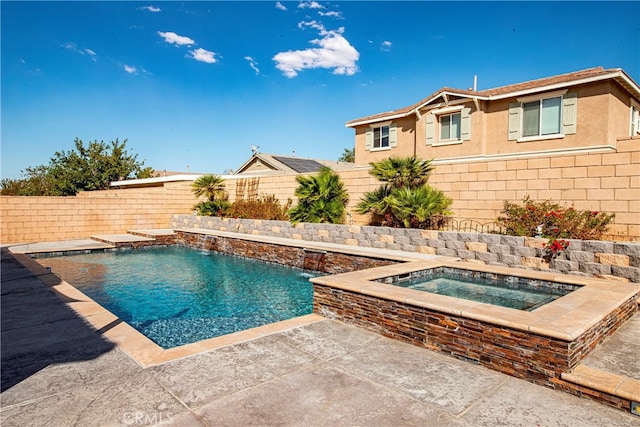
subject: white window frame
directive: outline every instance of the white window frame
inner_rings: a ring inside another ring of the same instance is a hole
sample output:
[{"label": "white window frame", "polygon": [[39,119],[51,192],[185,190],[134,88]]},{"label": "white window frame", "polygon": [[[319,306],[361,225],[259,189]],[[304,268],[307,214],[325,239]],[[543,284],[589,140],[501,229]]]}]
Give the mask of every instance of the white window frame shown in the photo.
[{"label": "white window frame", "polygon": [[[389,150],[391,149],[390,140],[390,122],[385,124],[381,124],[377,126],[371,126],[372,133],[371,147],[370,151],[378,151]],[[387,145],[382,145],[382,138],[383,128],[387,128]],[[375,137],[377,129],[380,133],[380,146],[378,147],[375,146],[376,141]]]},{"label": "white window frame", "polygon": [[[437,137],[431,146],[442,146],[459,144],[463,144],[462,133],[462,111],[465,105],[461,105],[457,106],[453,106],[437,109],[430,112],[435,116],[435,120],[437,124],[436,133]],[[460,116],[460,125],[458,130],[459,134],[457,138],[441,139],[441,135],[442,117],[457,115]]]},{"label": "white window frame", "polygon": [[538,127],[540,133],[542,125],[542,101],[555,98],[560,98],[559,118],[559,132],[551,134],[542,135],[542,134],[527,136],[522,136],[516,140],[518,142],[522,142],[546,140],[564,138],[565,136],[563,132],[563,106],[564,96],[567,92],[566,88],[565,90],[550,92],[543,94],[517,98],[517,100],[520,104],[520,134],[524,134],[524,104],[535,102],[538,102],[540,106],[539,122]]},{"label": "white window frame", "polygon": [[[439,126],[439,131],[438,133],[439,137],[438,142],[441,144],[462,143],[461,136],[461,112],[456,113],[442,114],[437,117]],[[443,118],[450,118],[449,138],[442,138]],[[458,116],[458,127],[457,132],[459,134],[452,138],[451,135],[451,126],[452,120],[454,116]]]},{"label": "white window frame", "polygon": [[640,105],[631,98],[630,115],[630,136],[632,137],[640,135]]}]

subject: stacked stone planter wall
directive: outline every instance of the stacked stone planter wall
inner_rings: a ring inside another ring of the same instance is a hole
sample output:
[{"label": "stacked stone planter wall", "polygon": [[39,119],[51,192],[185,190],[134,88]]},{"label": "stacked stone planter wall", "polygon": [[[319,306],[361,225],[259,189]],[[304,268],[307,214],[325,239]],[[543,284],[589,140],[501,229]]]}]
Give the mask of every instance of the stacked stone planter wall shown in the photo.
[{"label": "stacked stone planter wall", "polygon": [[640,243],[570,240],[568,249],[552,259],[548,259],[544,239],[498,235],[494,234],[451,232],[352,225],[320,224],[301,223],[294,226],[286,221],[277,221],[174,215],[171,222],[171,228],[176,229],[198,228],[339,244],[458,257],[468,262],[557,272],[567,274],[627,281],[640,283]]}]

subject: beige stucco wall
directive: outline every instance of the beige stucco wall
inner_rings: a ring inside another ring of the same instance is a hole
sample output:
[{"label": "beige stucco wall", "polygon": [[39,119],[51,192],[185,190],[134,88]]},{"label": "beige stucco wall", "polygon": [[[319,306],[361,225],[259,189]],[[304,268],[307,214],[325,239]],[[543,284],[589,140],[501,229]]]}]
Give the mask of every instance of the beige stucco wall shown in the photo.
[{"label": "beige stucco wall", "polygon": [[377,151],[365,151],[365,132],[369,125],[360,126],[355,129],[356,164],[363,165],[380,160],[385,157],[411,155],[415,153],[420,157],[430,159],[446,159],[477,156],[490,156],[520,153],[541,152],[553,150],[568,150],[609,145],[615,147],[618,139],[629,136],[629,119],[630,95],[613,81],[605,81],[568,88],[568,93],[577,92],[577,125],[575,134],[568,134],[561,138],[520,142],[508,140],[508,116],[509,104],[516,101],[516,97],[489,102],[481,100],[479,112],[472,102],[464,105],[472,108],[471,121],[471,140],[457,144],[437,146],[426,145],[426,135],[425,131],[426,113],[418,120],[415,114],[394,121],[398,124],[398,146],[387,150]]},{"label": "beige stucco wall", "polygon": [[[472,161],[434,161],[435,169],[430,179],[430,184],[442,190],[454,200],[454,217],[489,222],[498,216],[505,200],[520,201],[527,195],[536,200],[551,200],[580,209],[602,211],[617,214],[611,230],[611,239],[640,241],[640,137],[617,140],[617,149],[604,153],[549,155],[508,159]],[[8,243],[86,238],[93,234],[110,233],[121,233],[132,229],[169,227],[172,214],[191,213],[196,201],[191,191],[190,183],[170,183],[162,187],[86,192],[74,197],[0,197],[1,243]],[[360,167],[339,173],[350,195],[347,220],[357,224],[366,224],[367,216],[355,214],[355,207],[365,192],[374,190],[380,183],[369,175],[369,167]],[[274,194],[283,204],[290,198],[296,203],[294,192],[297,186],[295,175],[260,176],[259,194]],[[230,199],[234,201],[236,181],[244,176],[225,180]]]}]

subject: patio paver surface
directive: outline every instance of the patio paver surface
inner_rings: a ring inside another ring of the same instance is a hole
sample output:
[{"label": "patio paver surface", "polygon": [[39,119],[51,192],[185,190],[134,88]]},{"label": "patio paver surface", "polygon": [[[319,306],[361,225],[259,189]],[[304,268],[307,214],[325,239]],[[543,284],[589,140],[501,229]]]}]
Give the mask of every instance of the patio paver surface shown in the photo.
[{"label": "patio paver surface", "polygon": [[143,369],[102,334],[115,325],[107,325],[97,331],[76,315],[51,289],[3,250],[1,295],[2,311],[2,386],[0,420],[2,426],[98,426],[121,425],[226,426],[349,426],[356,425],[379,426],[621,426],[640,425],[640,418],[576,396],[539,386],[433,352],[391,340],[370,332],[327,319]]}]

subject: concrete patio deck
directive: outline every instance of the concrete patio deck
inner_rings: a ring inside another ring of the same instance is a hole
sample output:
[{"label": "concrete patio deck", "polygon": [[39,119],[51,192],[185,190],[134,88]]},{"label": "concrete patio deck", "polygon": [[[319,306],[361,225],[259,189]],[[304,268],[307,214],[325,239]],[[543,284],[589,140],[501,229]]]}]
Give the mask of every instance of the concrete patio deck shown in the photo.
[{"label": "concrete patio deck", "polygon": [[308,426],[341,425],[395,426],[408,425],[437,426],[604,426],[640,425],[640,418],[591,401],[539,386],[425,350],[390,340],[370,332],[324,319],[241,343],[226,346],[144,369],[103,335],[117,324],[108,324],[99,330],[89,327],[51,288],[57,276],[45,273],[37,277],[3,248],[2,253],[2,385],[0,423],[4,426],[96,426],[119,425],[238,426],[304,425]]}]

